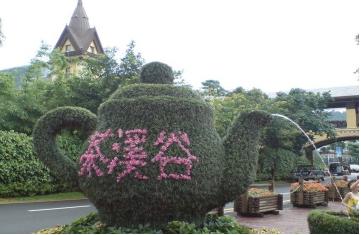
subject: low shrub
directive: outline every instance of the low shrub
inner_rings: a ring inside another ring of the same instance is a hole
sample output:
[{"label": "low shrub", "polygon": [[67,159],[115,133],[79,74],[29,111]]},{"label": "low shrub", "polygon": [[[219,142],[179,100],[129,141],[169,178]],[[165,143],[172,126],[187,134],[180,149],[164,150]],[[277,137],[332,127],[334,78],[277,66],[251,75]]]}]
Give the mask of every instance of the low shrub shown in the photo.
[{"label": "low shrub", "polygon": [[359,223],[358,216],[353,216],[350,218],[343,214],[338,212],[323,211],[319,210],[314,210],[309,214],[308,219],[308,223],[311,234],[358,234],[359,230]]},{"label": "low shrub", "polygon": [[2,197],[34,195],[37,194],[43,194],[54,191],[54,185],[51,184],[53,180],[47,168],[41,163],[37,159],[32,149],[32,143],[31,138],[24,134],[17,133],[12,131],[8,132],[4,131],[0,131],[0,196]]},{"label": "low shrub", "polygon": [[[58,192],[71,191],[75,189],[66,184],[61,182],[51,174],[51,173],[38,159],[33,151],[32,142],[32,138],[24,134],[11,131],[0,131],[0,197],[6,197],[27,196],[40,195]],[[66,137],[62,137],[61,144],[65,152],[67,152],[74,153],[77,146],[75,142],[70,142],[76,140]]]},{"label": "low shrub", "polygon": [[196,226],[195,224],[181,221],[175,221],[169,222],[164,228],[153,228],[149,226],[140,225],[136,228],[114,227],[107,226],[100,221],[97,213],[90,213],[89,215],[80,218],[69,225],[59,226],[52,228],[40,230],[36,233],[46,234],[100,234],[98,233],[107,234],[149,234],[147,233],[156,234],[164,233],[169,234],[208,234],[212,233],[221,234],[247,234],[253,231],[249,228],[241,225],[237,223],[234,218],[226,216],[219,217],[215,215],[208,215],[205,220],[203,226]]}]

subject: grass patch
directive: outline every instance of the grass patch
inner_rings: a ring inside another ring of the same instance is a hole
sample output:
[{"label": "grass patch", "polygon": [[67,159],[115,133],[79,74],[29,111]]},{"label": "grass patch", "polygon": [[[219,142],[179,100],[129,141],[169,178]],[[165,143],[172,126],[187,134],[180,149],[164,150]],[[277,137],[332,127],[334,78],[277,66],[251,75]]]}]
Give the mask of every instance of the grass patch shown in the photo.
[{"label": "grass patch", "polygon": [[57,201],[70,200],[74,200],[85,199],[86,197],[80,192],[67,192],[63,193],[60,193],[44,195],[39,195],[22,197],[6,198],[0,198],[0,204],[22,203],[37,202]]}]

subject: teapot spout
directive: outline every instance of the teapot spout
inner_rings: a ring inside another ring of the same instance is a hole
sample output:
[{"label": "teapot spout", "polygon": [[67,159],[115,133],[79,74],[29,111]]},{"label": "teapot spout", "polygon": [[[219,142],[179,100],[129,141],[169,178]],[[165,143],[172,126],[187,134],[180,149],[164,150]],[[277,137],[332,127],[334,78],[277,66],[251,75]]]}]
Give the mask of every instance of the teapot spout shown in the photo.
[{"label": "teapot spout", "polygon": [[225,154],[225,165],[223,183],[223,189],[224,203],[226,203],[233,200],[246,191],[248,186],[254,181],[256,175],[260,143],[261,131],[271,120],[271,115],[263,111],[252,111],[242,113],[235,119],[224,140]]}]

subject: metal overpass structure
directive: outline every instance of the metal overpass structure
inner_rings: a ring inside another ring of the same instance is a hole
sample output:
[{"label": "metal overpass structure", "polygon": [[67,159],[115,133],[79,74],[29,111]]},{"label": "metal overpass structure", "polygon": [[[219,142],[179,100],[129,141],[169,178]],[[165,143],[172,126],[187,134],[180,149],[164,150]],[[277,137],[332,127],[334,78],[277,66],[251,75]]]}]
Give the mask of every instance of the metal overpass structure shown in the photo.
[{"label": "metal overpass structure", "polygon": [[[335,142],[350,140],[359,140],[359,86],[351,86],[349,87],[340,87],[321,89],[313,90],[313,92],[320,92],[320,93],[329,91],[333,100],[329,103],[327,108],[346,108],[346,119],[343,123],[338,122],[336,125],[336,130],[335,137],[331,138],[324,135],[315,136],[314,140],[313,140],[317,148],[331,144]],[[306,155],[308,159],[313,160],[313,152],[314,148],[308,143],[305,147]]]}]

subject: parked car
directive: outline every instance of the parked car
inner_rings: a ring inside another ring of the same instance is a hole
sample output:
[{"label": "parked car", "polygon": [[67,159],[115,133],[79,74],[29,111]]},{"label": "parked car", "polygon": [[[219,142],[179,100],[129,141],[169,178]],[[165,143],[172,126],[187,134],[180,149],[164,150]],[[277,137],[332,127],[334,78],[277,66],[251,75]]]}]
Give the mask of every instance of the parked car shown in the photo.
[{"label": "parked car", "polygon": [[316,169],[313,165],[298,165],[291,173],[291,179],[293,180],[297,180],[301,177],[305,180],[324,180],[325,175],[324,171],[320,169]]},{"label": "parked car", "polygon": [[359,165],[355,164],[350,164],[350,166],[351,172],[356,173],[360,172],[359,171]]},{"label": "parked car", "polygon": [[329,170],[332,175],[337,176],[349,175],[351,174],[351,170],[349,165],[345,163],[338,162],[334,162],[329,164]]}]

